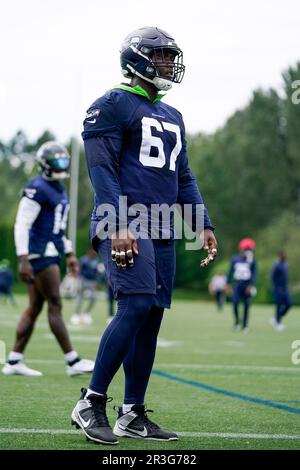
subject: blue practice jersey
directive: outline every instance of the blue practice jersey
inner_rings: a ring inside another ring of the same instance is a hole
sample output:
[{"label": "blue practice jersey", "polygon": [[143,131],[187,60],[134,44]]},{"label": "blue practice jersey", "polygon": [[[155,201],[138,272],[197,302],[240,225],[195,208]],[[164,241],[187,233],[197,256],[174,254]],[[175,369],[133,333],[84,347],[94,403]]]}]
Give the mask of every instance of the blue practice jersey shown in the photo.
[{"label": "blue practice jersey", "polygon": [[11,268],[7,267],[9,268],[1,269],[0,270],[0,292],[1,290],[2,289],[10,289],[12,285],[14,280],[13,275]]},{"label": "blue practice jersey", "polygon": [[99,260],[98,258],[94,258],[92,259],[87,256],[84,256],[80,258],[80,276],[85,279],[88,280],[95,281],[99,281],[101,276],[98,270]]},{"label": "blue practice jersey", "polygon": [[274,289],[287,290],[288,288],[288,265],[286,262],[278,261],[273,265],[271,273],[271,278],[272,284]]},{"label": "blue practice jersey", "polygon": [[31,226],[29,233],[29,258],[33,258],[34,255],[47,256],[53,256],[65,253],[65,247],[63,239],[64,233],[67,223],[69,207],[67,195],[62,185],[56,181],[49,181],[40,176],[31,179],[23,192],[23,196],[38,203],[41,207],[40,211],[36,219]]},{"label": "blue practice jersey", "polygon": [[[160,96],[153,103],[149,98],[144,90],[139,86],[119,85],[94,102],[87,112],[82,135],[84,141],[89,173],[95,192],[95,207],[92,215],[91,236],[95,237],[97,224],[102,217],[96,214],[99,204],[108,203],[113,205],[119,219],[119,196],[127,196],[127,202],[129,207],[135,204],[142,204],[150,209],[151,204],[166,204],[170,207],[174,204],[203,204],[203,200],[199,191],[194,177],[189,168],[186,148],[185,129],[181,114],[174,108],[160,101]],[[213,228],[206,209],[204,213],[204,228]],[[173,238],[173,228],[169,237]]]},{"label": "blue practice jersey", "polygon": [[227,282],[230,283],[232,279],[236,283],[242,283],[254,285],[256,283],[257,271],[257,267],[256,260],[248,261],[246,257],[242,255],[236,255],[232,257],[231,264],[227,277]]}]

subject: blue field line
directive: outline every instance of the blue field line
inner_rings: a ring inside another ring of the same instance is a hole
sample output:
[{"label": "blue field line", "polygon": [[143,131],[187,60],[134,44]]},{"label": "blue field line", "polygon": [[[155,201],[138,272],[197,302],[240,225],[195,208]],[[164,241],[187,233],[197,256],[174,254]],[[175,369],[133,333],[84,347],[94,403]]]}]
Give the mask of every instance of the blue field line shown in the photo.
[{"label": "blue field line", "polygon": [[158,376],[177,382],[188,385],[208,391],[234,398],[241,400],[250,402],[268,407],[274,408],[291,413],[300,414],[300,409],[269,400],[266,400],[234,392],[226,390],[212,386],[196,381],[182,378],[166,372],[154,369],[153,369],[152,373]]},{"label": "blue field line", "polygon": [[300,400],[278,400],[275,402],[282,403],[295,403],[300,404]]}]

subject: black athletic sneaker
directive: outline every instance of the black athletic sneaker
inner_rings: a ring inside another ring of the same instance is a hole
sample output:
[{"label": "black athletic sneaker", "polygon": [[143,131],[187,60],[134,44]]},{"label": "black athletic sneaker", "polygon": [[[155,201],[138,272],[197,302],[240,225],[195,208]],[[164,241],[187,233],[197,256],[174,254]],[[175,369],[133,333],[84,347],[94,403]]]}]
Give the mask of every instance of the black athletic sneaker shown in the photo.
[{"label": "black athletic sneaker", "polygon": [[82,394],[81,398],[73,410],[72,415],[71,424],[75,426],[78,430],[80,427],[88,439],[102,444],[118,444],[118,439],[113,433],[108,421],[106,414],[106,404],[109,400],[105,394],[105,396],[95,395],[92,394],[85,398],[87,390],[83,388],[81,390]]},{"label": "black athletic sneaker", "polygon": [[114,408],[118,410],[118,417],[113,431],[115,435],[121,437],[123,436],[135,438],[141,438],[151,440],[168,441],[177,440],[178,438],[177,434],[166,431],[161,428],[147,417],[147,412],[152,412],[152,410],[146,410],[144,405],[134,405],[130,411],[126,413],[122,413],[122,407],[118,408]]}]

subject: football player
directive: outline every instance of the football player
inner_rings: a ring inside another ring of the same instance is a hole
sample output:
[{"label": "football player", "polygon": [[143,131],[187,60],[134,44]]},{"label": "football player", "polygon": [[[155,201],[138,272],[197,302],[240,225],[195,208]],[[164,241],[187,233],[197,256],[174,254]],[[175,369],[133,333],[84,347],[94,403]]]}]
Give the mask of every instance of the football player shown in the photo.
[{"label": "football player", "polygon": [[280,332],[284,330],[285,326],[282,322],[282,319],[287,313],[292,306],[292,302],[288,286],[288,266],[286,253],[280,252],[278,255],[278,260],[273,264],[271,272],[271,280],[272,288],[275,304],[275,316],[270,321],[275,330]]},{"label": "football player", "polygon": [[[233,298],[232,296],[234,319],[234,329],[238,330],[242,329],[244,333],[248,333],[248,324],[249,310],[252,298],[256,293],[257,264],[254,257],[255,243],[251,238],[245,238],[240,241],[239,246],[239,254],[232,257],[230,268],[227,277],[227,284],[230,284],[233,280]],[[240,320],[239,313],[239,304],[241,301],[244,307],[243,318],[244,319]]]},{"label": "football player", "polygon": [[12,291],[12,287],[14,282],[14,279],[13,272],[10,266],[10,261],[7,259],[3,259],[1,260],[0,261],[0,296],[2,295],[6,297],[7,301],[8,299],[12,305],[16,306],[16,304],[14,296]]},{"label": "football player", "polygon": [[[72,325],[91,325],[93,321],[91,313],[97,299],[97,290],[101,277],[99,270],[101,266],[97,254],[91,246],[86,255],[80,258],[79,262],[80,268],[79,267],[80,285],[76,301],[76,312],[70,319]],[[87,303],[84,309],[84,312],[80,312],[84,303],[85,297],[87,298]]]},{"label": "football player", "polygon": [[63,235],[66,227],[69,207],[67,196],[61,183],[68,176],[70,157],[65,147],[56,142],[47,142],[42,145],[37,153],[37,160],[41,171],[41,175],[32,179],[25,189],[18,209],[15,226],[15,237],[16,251],[19,258],[19,273],[22,280],[28,284],[29,304],[20,319],[17,327],[15,344],[1,372],[6,375],[42,376],[41,372],[28,368],[23,361],[24,357],[23,353],[32,333],[37,319],[45,302],[48,304],[48,319],[51,330],[63,351],[66,363],[66,371],[69,376],[91,373],[95,362],[85,359],[81,359],[71,344],[62,316],[62,306],[60,294],[60,261],[62,256],[66,256],[67,267],[71,273],[78,275],[78,263],[72,249],[72,243]]},{"label": "football player", "polygon": [[216,302],[218,310],[221,311],[223,308],[226,301],[226,294],[227,280],[226,275],[225,275],[221,272],[217,272],[213,277],[210,282],[209,285],[209,293],[215,297]]},{"label": "football player", "polygon": [[[157,27],[146,27],[134,31],[128,35],[122,44],[120,58],[123,75],[131,82],[116,86],[94,102],[89,109],[84,124],[83,138],[90,178],[95,192],[95,208],[92,216],[91,235],[93,245],[100,253],[105,263],[108,279],[118,300],[118,310],[102,336],[91,382],[88,390],[82,388],[82,395],[72,413],[73,424],[80,428],[89,439],[99,443],[118,444],[118,437],[124,436],[149,440],[168,441],[177,440],[178,436],[173,432],[166,431],[149,419],[144,399],[155,356],[157,337],[165,308],[170,308],[175,268],[175,250],[173,224],[169,228],[170,237],[165,238],[163,234],[164,228],[160,226],[158,239],[133,236],[118,208],[121,196],[127,196],[128,205],[141,204],[149,210],[154,204],[171,206],[175,203],[192,205],[194,214],[203,200],[188,164],[184,124],[181,114],[174,108],[164,103],[160,91],[168,91],[174,83],[180,83],[185,71],[182,52],[171,35]],[[118,408],[118,416],[112,433],[106,414],[107,390],[114,376],[122,364],[125,372],[125,386],[124,405]],[[204,225],[198,235],[203,235],[205,248],[209,255],[200,263],[204,266],[215,259],[217,252],[217,244],[206,208],[204,214]],[[100,206],[104,203],[115,210],[117,227],[106,240],[102,235]],[[150,226],[155,226],[155,221],[149,216]]]}]

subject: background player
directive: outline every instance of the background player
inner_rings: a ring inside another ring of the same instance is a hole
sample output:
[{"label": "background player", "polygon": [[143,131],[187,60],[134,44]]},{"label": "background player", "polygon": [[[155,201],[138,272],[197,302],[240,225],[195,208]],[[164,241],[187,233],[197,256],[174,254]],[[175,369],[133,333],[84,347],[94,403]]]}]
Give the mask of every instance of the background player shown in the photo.
[{"label": "background player", "polygon": [[[175,268],[174,225],[165,227],[146,215],[148,228],[156,228],[160,239],[141,238],[137,240],[129,230],[119,210],[120,196],[127,196],[128,206],[143,204],[149,211],[152,204],[165,204],[170,207],[177,202],[181,205],[192,204],[194,220],[191,227],[197,231],[195,220],[197,208],[204,203],[188,164],[184,126],[181,114],[174,108],[161,102],[160,90],[169,90],[173,83],[180,83],[184,73],[182,52],[169,34],[157,28],[138,29],[126,37],[121,49],[121,66],[123,74],[130,79],[132,83],[119,85],[97,100],[89,109],[84,124],[83,138],[90,177],[95,193],[95,207],[92,217],[91,234],[94,247],[99,250],[105,263],[107,275],[118,301],[118,310],[102,337],[89,390],[83,389],[82,396],[72,413],[73,424],[81,428],[87,437],[97,442],[115,444],[118,436],[167,441],[177,439],[177,434],[163,430],[148,418],[144,403],[144,399],[155,355],[157,337],[165,308],[170,307]],[[120,407],[113,435],[106,416],[107,388],[122,363],[125,371],[125,388],[124,405]],[[217,250],[217,244],[206,208],[201,232],[204,236],[204,247],[208,252],[208,257],[202,261],[203,267],[215,258]],[[110,204],[109,216],[117,215],[117,231],[112,231],[109,239],[103,240],[101,229],[104,219],[99,216],[99,205],[103,203]],[[162,239],[166,229],[170,236]]]},{"label": "background player", "polygon": [[[76,301],[76,313],[71,318],[71,323],[74,325],[78,325],[82,324],[89,325],[93,322],[91,315],[91,312],[97,299],[97,290],[101,277],[101,272],[99,271],[100,265],[99,257],[92,247],[90,247],[86,255],[80,258],[80,266],[79,270],[80,280],[79,290]],[[80,311],[83,309],[84,299],[86,296],[87,302],[83,312]]]},{"label": "background player", "polygon": [[16,303],[13,295],[12,288],[14,280],[14,278],[12,270],[10,266],[10,261],[7,259],[2,259],[0,262],[0,296],[2,295],[7,299],[5,300],[9,300],[12,305],[16,305]]},{"label": "background player", "polygon": [[283,331],[285,327],[282,323],[282,319],[288,312],[292,305],[292,301],[289,293],[288,284],[288,265],[286,261],[287,258],[285,252],[279,252],[279,259],[274,264],[271,271],[271,280],[272,288],[275,304],[275,315],[273,319],[271,319],[271,323],[275,330],[279,331]]},{"label": "background player", "polygon": [[[242,329],[246,334],[248,331],[249,310],[252,296],[255,295],[256,289],[255,287],[257,274],[257,264],[254,258],[255,242],[250,238],[245,238],[240,241],[239,246],[239,254],[232,257],[230,268],[227,277],[227,282],[229,285],[233,280],[233,295],[232,299],[234,318],[234,326],[236,330]],[[242,302],[244,309],[242,322],[239,317],[239,303]]]},{"label": "background player", "polygon": [[218,310],[222,310],[225,302],[226,300],[226,295],[227,279],[226,277],[223,273],[219,272],[214,275],[209,284],[209,290],[210,294],[214,295],[217,305]]},{"label": "background player", "polygon": [[15,344],[2,371],[4,375],[16,375],[41,376],[41,372],[28,368],[23,361],[23,353],[33,331],[35,323],[45,301],[48,305],[48,319],[51,330],[63,351],[67,366],[66,370],[68,375],[72,376],[92,372],[94,365],[93,361],[81,359],[72,346],[62,316],[62,306],[59,289],[60,285],[60,271],[59,267],[61,256],[65,255],[68,269],[74,274],[78,274],[78,263],[72,249],[72,244],[64,235],[69,207],[66,193],[60,182],[68,176],[70,157],[65,147],[55,142],[47,142],[41,146],[37,153],[37,158],[41,171],[41,176],[32,179],[25,189],[19,205],[15,226],[15,241],[17,254],[19,258],[19,273],[22,280],[28,284],[29,304],[20,319],[17,328]]}]

